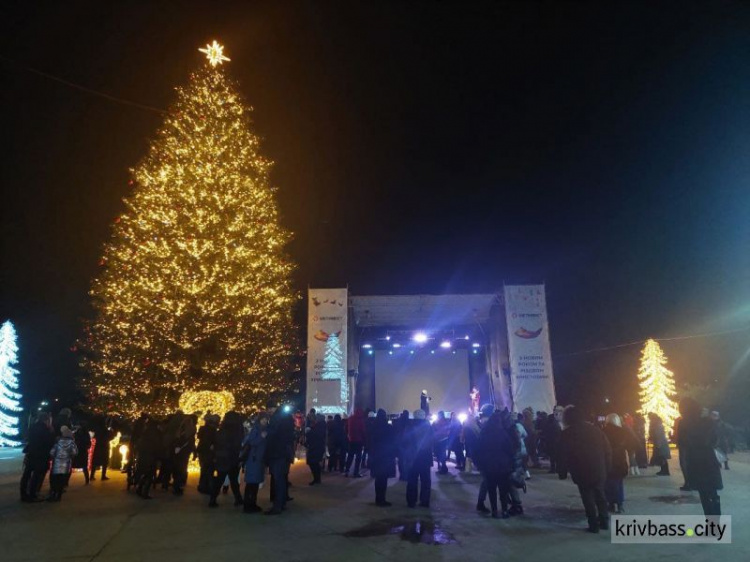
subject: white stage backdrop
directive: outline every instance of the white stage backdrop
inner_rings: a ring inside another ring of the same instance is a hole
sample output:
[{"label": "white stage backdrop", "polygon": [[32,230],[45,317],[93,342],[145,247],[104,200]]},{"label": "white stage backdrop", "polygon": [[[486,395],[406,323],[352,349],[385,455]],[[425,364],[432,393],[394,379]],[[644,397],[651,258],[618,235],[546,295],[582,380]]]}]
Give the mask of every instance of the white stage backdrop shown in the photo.
[{"label": "white stage backdrop", "polygon": [[446,350],[437,350],[432,354],[426,350],[418,350],[412,355],[407,349],[396,350],[392,356],[386,351],[375,351],[375,381],[376,407],[385,409],[389,414],[398,413],[406,409],[411,413],[420,407],[420,392],[425,388],[433,399],[429,406],[432,414],[440,410],[453,411],[467,411],[469,404],[470,381],[467,350],[456,350],[456,354]]},{"label": "white stage backdrop", "polygon": [[[309,289],[308,314],[307,377],[306,409],[315,408],[318,413],[343,414],[348,413],[349,393],[347,375],[347,336],[348,289]],[[341,354],[340,365],[338,359],[334,360],[330,359],[334,354],[329,350],[329,363],[336,363],[335,365],[329,364],[327,370],[324,362],[329,336],[333,334],[337,334]]]},{"label": "white stage backdrop", "polygon": [[551,357],[544,285],[530,285],[526,286],[505,286],[505,306],[508,331],[511,374],[511,388],[514,408],[518,413],[529,406],[535,411],[551,412],[556,402]]}]

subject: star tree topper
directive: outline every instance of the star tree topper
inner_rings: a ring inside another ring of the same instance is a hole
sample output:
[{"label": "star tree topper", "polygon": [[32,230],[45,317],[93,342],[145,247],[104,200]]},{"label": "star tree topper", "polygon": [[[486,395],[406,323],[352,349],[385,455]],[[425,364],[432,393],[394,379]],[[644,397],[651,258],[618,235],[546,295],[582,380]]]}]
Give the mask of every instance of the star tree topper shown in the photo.
[{"label": "star tree topper", "polygon": [[206,48],[200,48],[199,51],[205,53],[210,64],[213,68],[221,64],[225,61],[230,61],[230,59],[223,54],[224,46],[219,44],[215,39],[212,44],[207,44]]}]

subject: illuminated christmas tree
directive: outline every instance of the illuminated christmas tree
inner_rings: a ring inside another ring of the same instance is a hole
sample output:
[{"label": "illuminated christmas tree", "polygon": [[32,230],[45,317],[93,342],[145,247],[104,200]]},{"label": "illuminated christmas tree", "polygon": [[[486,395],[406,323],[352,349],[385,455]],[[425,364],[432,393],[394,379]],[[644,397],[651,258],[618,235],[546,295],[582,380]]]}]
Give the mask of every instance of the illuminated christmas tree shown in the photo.
[{"label": "illuminated christmas tree", "polygon": [[675,394],[675,385],[672,371],[666,368],[667,359],[658,343],[650,338],[646,343],[642,352],[640,368],[638,374],[640,386],[641,413],[645,416],[650,413],[656,413],[664,423],[665,431],[669,434],[673,427],[674,420],[680,415],[674,398]]},{"label": "illuminated christmas tree", "polygon": [[264,406],[267,399],[290,391],[287,371],[293,337],[292,308],[297,298],[290,285],[293,265],[283,250],[291,235],[280,226],[274,189],[268,180],[271,163],[260,154],[258,137],[252,132],[250,110],[223,69],[223,48],[215,42],[201,50],[209,56],[207,64],[191,76],[188,86],[177,89],[177,97],[146,156],[132,172],[132,191],[124,200],[126,211],[116,219],[111,240],[105,247],[100,273],[93,282],[91,293],[96,315],[77,346],[88,374],[81,382],[93,408],[132,415],[144,411],[158,415],[174,411],[183,392],[231,391],[238,409],[246,411]]},{"label": "illuminated christmas tree", "polygon": [[13,447],[21,444],[12,438],[19,434],[18,424],[19,420],[17,413],[22,410],[20,404],[21,394],[15,391],[19,388],[18,377],[19,371],[13,367],[17,362],[18,347],[16,342],[17,338],[15,330],[11,322],[7,320],[0,329],[0,446],[8,446]]}]

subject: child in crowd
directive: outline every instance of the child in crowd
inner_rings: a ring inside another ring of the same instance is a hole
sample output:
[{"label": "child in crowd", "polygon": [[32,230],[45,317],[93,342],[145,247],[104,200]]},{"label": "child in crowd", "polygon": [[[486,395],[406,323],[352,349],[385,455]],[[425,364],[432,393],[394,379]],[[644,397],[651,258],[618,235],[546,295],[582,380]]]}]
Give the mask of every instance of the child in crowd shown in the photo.
[{"label": "child in crowd", "polygon": [[74,439],[74,434],[67,425],[60,428],[61,435],[49,453],[52,459],[52,469],[50,477],[50,482],[51,492],[48,501],[60,501],[62,494],[70,476],[73,458],[75,458],[78,452]]}]

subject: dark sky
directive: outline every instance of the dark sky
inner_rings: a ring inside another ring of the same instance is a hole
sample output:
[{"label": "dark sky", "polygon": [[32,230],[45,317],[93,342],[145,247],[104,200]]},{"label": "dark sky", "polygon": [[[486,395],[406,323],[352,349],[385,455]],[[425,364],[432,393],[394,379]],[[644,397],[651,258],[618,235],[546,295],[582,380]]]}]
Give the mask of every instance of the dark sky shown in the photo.
[{"label": "dark sky", "polygon": [[[749,117],[750,4],[742,2],[553,3],[389,2],[364,2],[80,2],[38,7],[5,1],[0,11],[0,125],[2,129],[2,250],[0,316],[15,320],[20,336],[23,391],[32,399],[72,394],[77,365],[70,348],[88,311],[87,291],[114,218],[122,211],[130,167],[139,162],[162,119],[158,114],[87,94],[29,72],[28,66],[115,96],[164,109],[202,59],[196,49],[215,37],[226,45],[230,69],[255,111],[256,132],[264,138],[264,152],[274,160],[284,224],[297,236],[290,251],[299,264],[298,287],[349,285],[354,294],[481,292],[498,290],[504,282],[546,282],[558,389],[566,400],[612,395],[618,405],[631,407],[639,347],[573,356],[571,352],[643,339],[732,329],[750,324]],[[747,348],[749,331],[735,334],[663,344],[679,381],[748,380],[747,365],[730,373]]]}]

